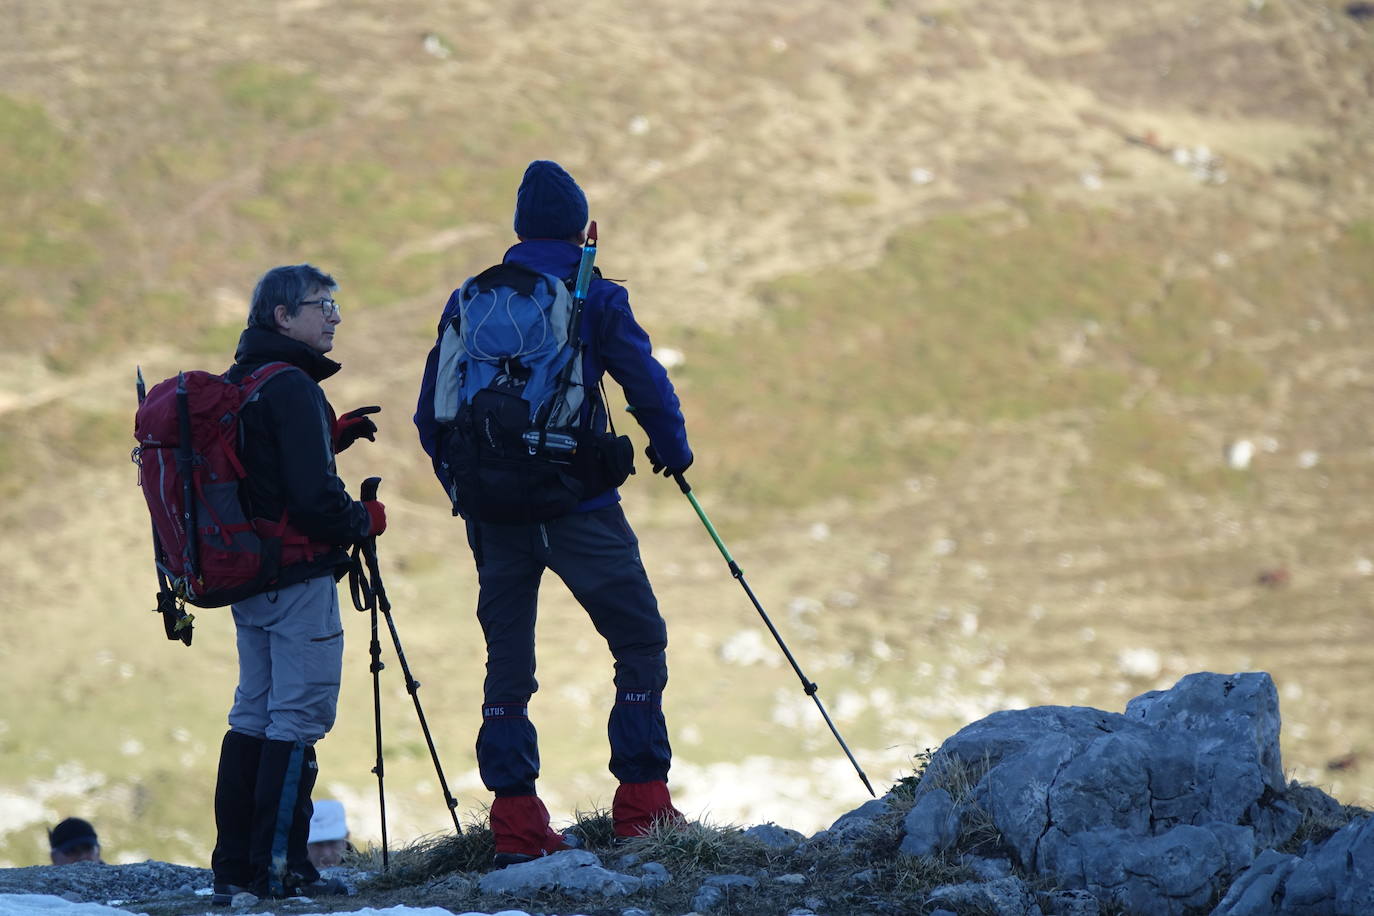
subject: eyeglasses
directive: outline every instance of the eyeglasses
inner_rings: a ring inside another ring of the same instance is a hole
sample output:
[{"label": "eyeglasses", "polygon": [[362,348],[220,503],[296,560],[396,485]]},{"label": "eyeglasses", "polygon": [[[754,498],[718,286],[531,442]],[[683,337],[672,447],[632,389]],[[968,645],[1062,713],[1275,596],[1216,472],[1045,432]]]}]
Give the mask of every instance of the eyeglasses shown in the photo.
[{"label": "eyeglasses", "polygon": [[340,315],[340,308],[336,301],[331,298],[319,298],[321,299],[304,300],[299,303],[300,306],[312,305],[318,306],[326,320],[339,317]]}]

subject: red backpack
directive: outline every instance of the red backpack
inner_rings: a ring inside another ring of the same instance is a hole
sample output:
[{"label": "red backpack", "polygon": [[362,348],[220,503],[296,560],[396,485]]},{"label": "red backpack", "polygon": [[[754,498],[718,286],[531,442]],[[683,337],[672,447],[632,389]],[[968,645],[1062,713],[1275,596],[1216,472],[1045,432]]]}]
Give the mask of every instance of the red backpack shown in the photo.
[{"label": "red backpack", "polygon": [[248,517],[241,488],[246,473],[239,456],[239,413],[263,384],[281,372],[296,368],[282,361],[262,365],[237,384],[225,376],[203,371],[182,372],[155,385],[141,402],[135,418],[133,461],[139,466],[139,481],[152,518],[157,568],[179,600],[204,608],[222,607],[263,592],[273,583],[281,567],[326,552],[331,546],[314,542],[288,525],[285,515],[276,521]]}]

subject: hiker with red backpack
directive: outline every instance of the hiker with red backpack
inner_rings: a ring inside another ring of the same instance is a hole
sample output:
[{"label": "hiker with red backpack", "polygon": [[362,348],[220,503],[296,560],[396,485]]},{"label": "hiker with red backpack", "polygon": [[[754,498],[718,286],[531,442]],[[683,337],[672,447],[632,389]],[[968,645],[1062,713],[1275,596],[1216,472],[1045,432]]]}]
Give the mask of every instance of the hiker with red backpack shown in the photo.
[{"label": "hiker with red backpack", "polygon": [[439,323],[439,339],[428,357],[414,421],[456,515],[462,515],[478,575],[477,615],[488,649],[481,724],[476,745],[480,776],[495,798],[489,812],[498,865],[517,863],[567,847],[568,838],[551,829],[549,812],[536,793],[539,762],[536,731],[527,708],[535,691],[535,621],[540,578],[547,567],[560,577],[589,615],[614,656],[614,701],[609,715],[610,769],[619,782],[611,807],[616,836],[642,835],[657,821],[681,821],[666,783],[672,753],[661,705],[667,678],[666,627],[616,490],[633,468],[629,439],[606,431],[609,419],[601,384],[604,373],[617,382],[650,442],[647,453],[655,472],[682,473],[693,461],[677,394],[633,314],[624,288],[594,272],[595,223],[589,223],[587,198],[572,177],[554,161],[530,162],[517,193],[513,227],[520,242],[508,250],[502,263],[470,279],[450,297]]},{"label": "hiker with red backpack", "polygon": [[[361,437],[373,439],[377,428],[367,407],[336,417],[319,384],[339,371],[341,365],[327,357],[342,319],[332,295],[337,286],[329,275],[308,264],[271,268],[258,281],[233,365],[221,380],[248,393],[238,412],[237,445],[243,472],[237,499],[272,554],[268,583],[243,588],[254,592],[231,603],[237,638],[239,678],[221,749],[214,800],[217,840],[212,856],[215,905],[228,905],[240,890],[266,898],[348,892],[342,881],[324,880],[309,859],[307,845],[312,812],[311,794],[317,775],[315,745],[335,723],[344,642],[336,583],[350,567],[345,547],[385,531],[386,515],[381,502],[352,500],[336,472],[335,455]],[[212,497],[198,507],[212,512]]]}]

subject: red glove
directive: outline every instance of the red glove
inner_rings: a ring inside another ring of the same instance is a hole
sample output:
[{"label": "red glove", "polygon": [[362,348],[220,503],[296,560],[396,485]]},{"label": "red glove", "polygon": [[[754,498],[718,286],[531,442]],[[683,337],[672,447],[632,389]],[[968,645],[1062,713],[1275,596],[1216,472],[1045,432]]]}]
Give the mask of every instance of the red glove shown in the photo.
[{"label": "red glove", "polygon": [[386,529],[387,524],[384,504],[377,500],[367,500],[362,503],[367,511],[369,519],[368,537],[374,537],[382,534]]},{"label": "red glove", "polygon": [[376,425],[367,415],[381,411],[381,406],[367,406],[350,411],[340,416],[334,423],[332,429],[332,437],[335,454],[341,452],[361,437],[375,442],[375,435],[378,429]]}]

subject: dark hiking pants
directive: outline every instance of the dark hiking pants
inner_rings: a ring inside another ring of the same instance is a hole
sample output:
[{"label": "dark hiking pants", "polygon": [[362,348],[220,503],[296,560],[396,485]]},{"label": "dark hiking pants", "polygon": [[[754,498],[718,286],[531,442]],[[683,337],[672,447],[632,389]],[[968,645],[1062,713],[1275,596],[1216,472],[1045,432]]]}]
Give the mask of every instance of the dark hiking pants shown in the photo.
[{"label": "dark hiking pants", "polygon": [[480,579],[477,615],[486,640],[487,659],[482,726],[477,738],[477,758],[484,785],[499,796],[532,795],[539,768],[537,736],[526,706],[538,687],[535,677],[535,628],[539,583],[546,567],[560,577],[589,615],[598,633],[605,639],[614,658],[615,701],[609,717],[610,770],[622,783],[665,780],[672,755],[660,702],[667,681],[665,624],[639,556],[638,542],[618,503],[598,510],[572,514],[543,523],[508,525],[468,523],[468,537]]}]

